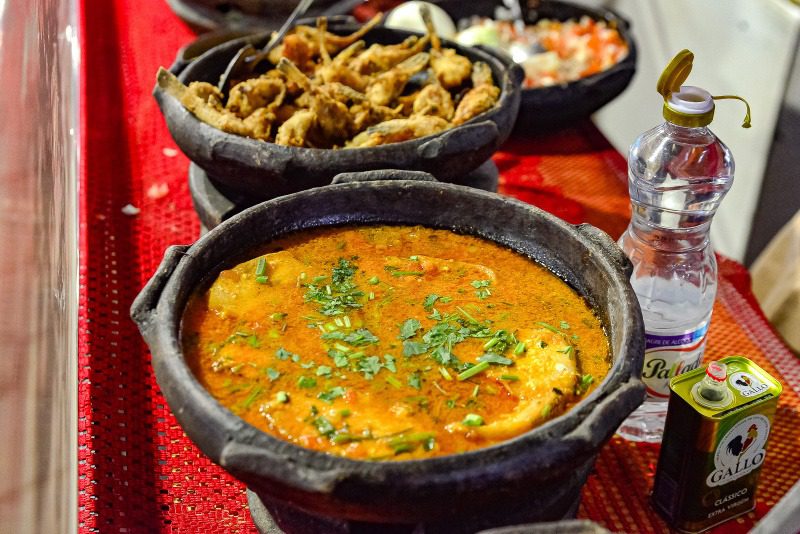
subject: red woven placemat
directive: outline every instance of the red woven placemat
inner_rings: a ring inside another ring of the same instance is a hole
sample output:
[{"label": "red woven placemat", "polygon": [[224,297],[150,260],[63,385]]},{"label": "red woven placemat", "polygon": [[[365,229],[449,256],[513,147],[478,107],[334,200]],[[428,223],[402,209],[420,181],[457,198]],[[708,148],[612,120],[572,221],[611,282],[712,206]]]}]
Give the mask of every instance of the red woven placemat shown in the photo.
[{"label": "red woven placemat", "polygon": [[[167,245],[195,241],[200,227],[192,208],[186,178],[188,161],[172,142],[151,94],[158,66],[170,64],[177,49],[195,37],[168,8],[165,0],[84,1],[82,5],[82,128],[80,309],[79,354],[79,519],[82,532],[255,532],[247,507],[243,486],[206,458],[184,435],[165,403],[154,378],[148,352],[128,314],[132,300],[156,268]],[[494,159],[502,172],[500,191],[537,205],[573,223],[589,222],[618,237],[629,219],[624,161],[590,123],[544,137],[515,136]],[[737,263],[722,260],[721,281],[708,348],[709,358],[736,352],[748,355],[785,384],[761,481],[756,512],[724,526],[744,532],[773,505],[797,479],[800,462],[798,407],[800,367],[763,318],[750,294],[747,273]],[[616,531],[666,531],[666,526],[647,503],[658,447],[633,445],[615,438],[602,450],[584,491],[580,513]],[[140,212],[127,216],[122,209],[129,204]]]}]

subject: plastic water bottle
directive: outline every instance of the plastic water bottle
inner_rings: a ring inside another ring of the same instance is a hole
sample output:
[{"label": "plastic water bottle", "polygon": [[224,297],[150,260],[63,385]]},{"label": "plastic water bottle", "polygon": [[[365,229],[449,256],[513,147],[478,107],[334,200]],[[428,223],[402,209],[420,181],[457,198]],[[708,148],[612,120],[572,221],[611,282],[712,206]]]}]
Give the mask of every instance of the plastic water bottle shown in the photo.
[{"label": "plastic water bottle", "polygon": [[[644,133],[635,140],[629,152],[629,190],[632,206],[632,220],[618,243],[633,263],[632,286],[639,299],[646,331],[646,347],[643,376],[647,389],[647,400],[618,428],[618,433],[628,440],[654,442],[661,440],[669,395],[669,378],[699,366],[704,352],[717,286],[717,266],[709,235],[712,218],[733,181],[734,161],[730,151],[708,128],[714,113],[714,99],[739,97],[713,97],[701,88],[681,85],[689,74],[693,57],[691,52],[684,50],[675,57],[659,79],[657,89],[664,97],[663,114],[666,122]],[[749,106],[744,126],[749,128]]]}]

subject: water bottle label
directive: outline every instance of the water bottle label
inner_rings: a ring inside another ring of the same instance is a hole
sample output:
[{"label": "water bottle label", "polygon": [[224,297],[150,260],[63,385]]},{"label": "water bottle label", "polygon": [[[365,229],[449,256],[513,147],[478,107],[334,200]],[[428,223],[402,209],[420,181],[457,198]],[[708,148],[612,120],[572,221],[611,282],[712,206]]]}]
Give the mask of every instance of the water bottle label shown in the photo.
[{"label": "water bottle label", "polygon": [[646,347],[644,359],[643,380],[646,386],[648,395],[656,399],[665,400],[669,398],[669,382],[670,378],[687,371],[697,368],[701,361],[707,336],[709,320],[706,320],[693,330],[672,335],[659,335],[646,332]]}]

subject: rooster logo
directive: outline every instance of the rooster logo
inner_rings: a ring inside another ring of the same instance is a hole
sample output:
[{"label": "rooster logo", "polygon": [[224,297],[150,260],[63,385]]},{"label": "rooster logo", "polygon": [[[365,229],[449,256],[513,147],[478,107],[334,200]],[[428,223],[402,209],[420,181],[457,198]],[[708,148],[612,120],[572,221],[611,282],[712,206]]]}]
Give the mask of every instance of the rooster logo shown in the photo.
[{"label": "rooster logo", "polygon": [[745,374],[740,375],[736,380],[735,383],[743,387],[750,387],[752,383],[751,379]]},{"label": "rooster logo", "polygon": [[746,436],[738,435],[731,439],[727,446],[728,453],[738,458],[745,453],[755,440],[758,435],[756,424],[752,424],[747,431]]}]

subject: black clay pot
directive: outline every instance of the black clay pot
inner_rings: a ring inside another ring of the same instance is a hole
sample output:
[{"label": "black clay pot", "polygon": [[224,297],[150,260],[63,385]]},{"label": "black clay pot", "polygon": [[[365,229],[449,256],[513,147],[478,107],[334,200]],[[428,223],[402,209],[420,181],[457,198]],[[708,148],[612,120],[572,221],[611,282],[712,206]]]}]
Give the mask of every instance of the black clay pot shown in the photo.
[{"label": "black clay pot", "polygon": [[[471,60],[488,62],[501,91],[500,99],[494,108],[461,125],[427,137],[375,147],[352,149],[319,149],[288,147],[223,132],[197,119],[174,98],[156,87],[154,93],[173,138],[184,153],[208,174],[210,180],[225,190],[235,192],[257,201],[329,184],[338,173],[393,168],[429,172],[442,181],[457,183],[489,158],[510,134],[518,113],[522,72],[520,67],[508,59],[478,48],[466,48],[447,42]],[[216,84],[231,59],[246,41],[259,46],[265,44],[265,38],[245,37],[212,48],[189,63],[176,63],[176,69],[185,67],[179,77],[183,82],[204,81]],[[366,43],[398,43],[413,33],[378,26],[365,36]],[[329,22],[329,30],[342,34],[354,32],[358,26],[347,20],[332,18]]]},{"label": "black clay pot", "polygon": [[[560,1],[543,0],[527,3],[531,7],[522,11],[525,22],[532,24],[541,19],[550,19],[564,21],[585,16],[607,23],[617,29],[629,48],[629,53],[623,60],[605,71],[568,83],[554,86],[521,90],[521,102],[516,127],[519,131],[544,131],[556,129],[586,118],[615,98],[629,85],[636,71],[637,49],[628,21],[612,10],[598,6],[592,8]],[[473,0],[466,2],[459,0],[441,0],[438,4],[456,21],[474,16],[493,18],[496,7],[504,4],[498,0]]]},{"label": "black clay pot", "polygon": [[[171,9],[196,32],[228,30],[247,30],[252,31],[275,30],[286,20],[298,2],[294,0],[166,0]],[[325,16],[346,14],[364,0],[316,0],[307,12],[309,16]]]},{"label": "black clay pot", "polygon": [[[157,380],[170,406],[186,433],[206,455],[246,484],[284,530],[292,532],[385,532],[389,523],[399,532],[420,528],[417,532],[474,532],[483,528],[529,522],[558,520],[576,513],[581,489],[598,451],[619,425],[644,399],[641,373],[644,345],[643,325],[638,303],[629,283],[631,265],[608,235],[589,225],[574,226],[522,202],[472,188],[426,181],[433,178],[423,173],[388,171],[337,177],[349,181],[270,200],[242,212],[212,230],[193,245],[170,247],[159,269],[132,305],[132,316],[151,349]],[[599,387],[566,413],[518,437],[481,450],[430,459],[393,462],[357,461],[305,449],[258,431],[218,403],[200,385],[185,363],[180,341],[180,323],[188,297],[210,276],[243,260],[264,243],[297,230],[333,225],[374,223],[417,224],[479,236],[511,248],[539,262],[569,283],[595,307],[609,335],[613,358],[612,368]],[[362,182],[376,177],[388,181]]]}]

